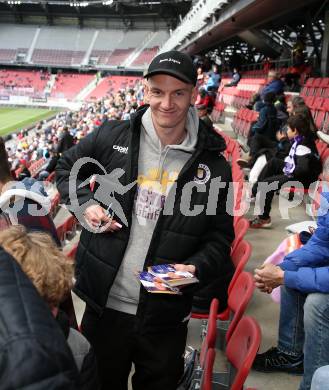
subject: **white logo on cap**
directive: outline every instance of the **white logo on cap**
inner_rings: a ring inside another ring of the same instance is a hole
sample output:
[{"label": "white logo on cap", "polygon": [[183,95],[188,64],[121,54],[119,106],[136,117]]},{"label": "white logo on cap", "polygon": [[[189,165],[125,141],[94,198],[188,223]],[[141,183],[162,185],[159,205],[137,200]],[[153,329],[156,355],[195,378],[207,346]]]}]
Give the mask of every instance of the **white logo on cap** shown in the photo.
[{"label": "white logo on cap", "polygon": [[161,59],[159,62],[159,63],[164,62],[171,62],[179,64],[181,64],[181,62],[177,60],[170,58],[164,58],[166,59]]}]

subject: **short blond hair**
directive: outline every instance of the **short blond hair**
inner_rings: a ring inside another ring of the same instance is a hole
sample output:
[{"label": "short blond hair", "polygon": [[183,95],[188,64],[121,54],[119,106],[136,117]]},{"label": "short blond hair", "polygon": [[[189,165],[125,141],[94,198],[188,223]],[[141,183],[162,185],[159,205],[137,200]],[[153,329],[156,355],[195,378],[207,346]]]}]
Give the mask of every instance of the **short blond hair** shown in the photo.
[{"label": "short blond hair", "polygon": [[32,282],[43,299],[49,304],[51,308],[57,307],[66,297],[72,288],[73,264],[56,245],[48,234],[37,232],[27,232],[24,226],[16,225],[8,228],[0,232],[0,244],[20,265],[22,269]]}]

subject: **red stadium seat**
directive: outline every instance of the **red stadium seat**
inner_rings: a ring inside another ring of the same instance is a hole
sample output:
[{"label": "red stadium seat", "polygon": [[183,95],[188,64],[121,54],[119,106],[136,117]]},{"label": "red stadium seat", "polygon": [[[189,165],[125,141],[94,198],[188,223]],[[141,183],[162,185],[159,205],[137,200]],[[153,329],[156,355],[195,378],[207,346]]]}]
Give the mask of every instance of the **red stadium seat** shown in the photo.
[{"label": "red stadium seat", "polygon": [[306,82],[304,86],[301,91],[301,96],[306,97],[304,96],[308,96],[310,95],[310,91],[313,86],[314,80],[316,79],[312,78],[309,78]]},{"label": "red stadium seat", "polygon": [[217,329],[216,325],[219,302],[217,299],[213,299],[211,303],[208,320],[206,333],[201,346],[200,357],[199,361],[200,363],[201,368],[203,368],[205,363],[207,352],[210,348],[214,348],[215,346],[217,334]]},{"label": "red stadium seat", "polygon": [[232,375],[234,379],[230,385],[230,390],[241,390],[250,371],[251,367],[260,345],[261,339],[261,330],[256,320],[251,317],[246,316],[241,319],[234,331],[227,345],[226,352],[226,356],[229,362],[230,370],[234,369],[236,373]]},{"label": "red stadium seat", "polygon": [[[261,330],[258,323],[253,317],[245,316],[240,320],[228,342],[225,354],[228,362],[228,372],[214,372],[212,367],[215,356],[210,347],[204,360],[204,364],[201,370],[202,374],[200,383],[208,386],[203,388],[205,389],[242,390],[249,373],[255,357],[259,348],[261,340]],[[201,388],[197,386],[193,388]]]},{"label": "red stadium seat", "polygon": [[235,248],[231,255],[232,261],[235,267],[235,271],[229,286],[228,290],[229,294],[235,284],[235,282],[240,274],[243,270],[250,257],[252,251],[252,247],[250,243],[245,240],[243,240],[239,242],[239,243]]},{"label": "red stadium seat", "polygon": [[[235,272],[228,288],[228,294],[230,300],[230,295],[235,287],[235,283],[238,278],[243,271],[243,269],[250,256],[251,250],[251,246],[248,242],[247,244],[240,244],[244,250],[244,252],[237,251],[236,264],[237,264]],[[217,314],[217,320],[225,321],[229,319],[230,314],[232,311],[228,305],[228,308],[220,313]],[[192,312],[191,315],[192,318],[206,320],[209,318],[210,312],[208,313],[200,313]],[[241,257],[237,258],[239,253],[241,253]]]},{"label": "red stadium seat", "polygon": [[213,374],[213,370],[215,359],[216,354],[215,349],[211,348],[210,348],[207,353],[205,360],[204,370],[201,379],[200,390],[212,390],[213,388],[212,378]]},{"label": "red stadium seat", "polygon": [[235,238],[232,244],[232,254],[234,250],[243,238],[249,228],[249,221],[245,218],[241,217],[243,218],[240,218],[236,225],[234,227],[235,234]]},{"label": "red stadium seat", "polygon": [[248,272],[241,272],[229,293],[228,306],[229,316],[227,320],[218,319],[217,324],[218,336],[219,334],[217,345],[218,348],[224,350],[225,348],[225,341],[228,342],[230,338],[241,318],[244,314],[247,307],[252,297],[255,288],[253,276]]}]

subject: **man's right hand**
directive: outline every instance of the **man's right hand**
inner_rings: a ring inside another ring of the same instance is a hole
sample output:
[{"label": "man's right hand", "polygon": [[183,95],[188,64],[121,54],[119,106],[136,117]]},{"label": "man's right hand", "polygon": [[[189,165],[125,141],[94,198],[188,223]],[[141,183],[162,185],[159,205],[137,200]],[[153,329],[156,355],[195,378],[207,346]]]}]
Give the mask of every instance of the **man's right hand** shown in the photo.
[{"label": "man's right hand", "polygon": [[114,219],[112,219],[107,215],[106,210],[99,205],[91,205],[84,211],[84,216],[89,226],[94,230],[98,232],[104,232],[108,231],[113,232],[120,230],[123,226]]}]

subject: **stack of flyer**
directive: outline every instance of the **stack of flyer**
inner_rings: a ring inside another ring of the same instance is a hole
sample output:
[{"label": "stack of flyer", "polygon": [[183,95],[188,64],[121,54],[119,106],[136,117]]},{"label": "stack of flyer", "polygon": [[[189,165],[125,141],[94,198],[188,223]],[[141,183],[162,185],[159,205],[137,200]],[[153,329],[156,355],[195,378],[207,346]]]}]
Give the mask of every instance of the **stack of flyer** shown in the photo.
[{"label": "stack of flyer", "polygon": [[181,294],[180,287],[190,284],[199,282],[198,280],[192,273],[183,271],[177,271],[172,264],[164,264],[162,265],[157,265],[148,267],[148,271],[143,271],[138,273],[140,281],[147,291],[151,293],[159,293],[174,294],[178,295]]}]

